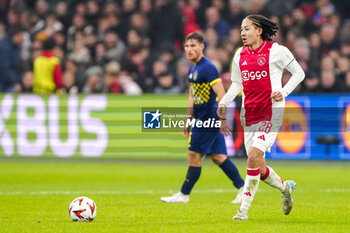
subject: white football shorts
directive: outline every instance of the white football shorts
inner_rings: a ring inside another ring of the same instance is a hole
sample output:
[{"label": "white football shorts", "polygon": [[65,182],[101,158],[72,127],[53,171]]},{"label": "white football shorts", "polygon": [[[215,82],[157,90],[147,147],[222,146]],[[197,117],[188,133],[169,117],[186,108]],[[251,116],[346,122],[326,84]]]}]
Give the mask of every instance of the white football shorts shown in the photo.
[{"label": "white football shorts", "polygon": [[252,147],[254,147],[264,152],[270,152],[270,150],[276,139],[279,130],[281,126],[280,124],[277,124],[270,121],[263,121],[249,126],[244,126],[244,142],[247,153],[248,155],[251,148]]}]

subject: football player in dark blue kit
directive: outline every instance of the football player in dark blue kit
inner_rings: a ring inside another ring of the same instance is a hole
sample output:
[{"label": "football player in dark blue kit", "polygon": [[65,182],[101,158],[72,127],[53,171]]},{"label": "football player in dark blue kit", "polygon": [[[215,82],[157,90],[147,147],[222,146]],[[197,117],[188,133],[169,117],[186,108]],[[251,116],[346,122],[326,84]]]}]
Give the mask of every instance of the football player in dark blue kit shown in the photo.
[{"label": "football player in dark blue kit", "polygon": [[[200,176],[202,163],[202,159],[203,155],[210,155],[213,162],[217,164],[232,181],[234,185],[239,191],[233,203],[237,204],[241,203],[242,195],[242,190],[244,182],[236,167],[226,155],[226,149],[224,137],[220,132],[220,126],[215,128],[215,123],[220,122],[216,112],[218,102],[226,94],[217,70],[213,63],[203,55],[204,45],[203,36],[198,33],[192,33],[187,36],[184,43],[184,49],[188,60],[192,62],[192,66],[189,69],[189,92],[187,116],[186,122],[196,122],[189,127],[189,124],[186,124],[183,131],[184,136],[189,138],[188,157],[189,165],[186,177],[180,192],[168,197],[162,197],[161,201],[172,203],[185,203],[189,202],[189,194]],[[202,124],[195,124],[201,120]],[[207,122],[206,127],[202,123]],[[219,119],[223,121],[226,119]]]}]

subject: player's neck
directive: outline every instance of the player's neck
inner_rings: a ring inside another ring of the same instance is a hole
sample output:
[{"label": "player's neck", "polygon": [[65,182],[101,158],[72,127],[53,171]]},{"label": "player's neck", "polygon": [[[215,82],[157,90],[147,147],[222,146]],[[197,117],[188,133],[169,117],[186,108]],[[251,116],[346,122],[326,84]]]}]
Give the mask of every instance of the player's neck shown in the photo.
[{"label": "player's neck", "polygon": [[260,47],[263,43],[264,42],[260,37],[256,42],[251,45],[249,45],[249,47],[251,50],[255,50]]},{"label": "player's neck", "polygon": [[198,56],[196,60],[193,60],[191,61],[194,66],[198,64],[198,63],[202,58],[204,55],[203,54],[199,56]]}]

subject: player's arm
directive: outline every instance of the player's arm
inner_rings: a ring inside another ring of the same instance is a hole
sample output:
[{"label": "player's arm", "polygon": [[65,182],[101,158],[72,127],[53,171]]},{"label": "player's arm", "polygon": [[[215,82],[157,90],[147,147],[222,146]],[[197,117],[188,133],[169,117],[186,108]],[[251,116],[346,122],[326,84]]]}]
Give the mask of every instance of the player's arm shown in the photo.
[{"label": "player's arm", "polygon": [[[218,102],[220,102],[224,96],[225,94],[225,90],[221,81],[218,81],[220,82],[216,82],[213,86],[212,84],[212,88],[216,94],[218,98]],[[221,122],[221,125],[220,130],[222,134],[226,136],[226,135],[230,135],[231,131],[231,130],[227,122],[226,115],[226,114],[223,116],[218,116]]]},{"label": "player's arm", "polygon": [[243,89],[242,82],[239,65],[238,64],[239,60],[239,56],[241,49],[239,49],[236,53],[233,60],[231,68],[231,77],[232,83],[229,89],[222,99],[220,100],[219,105],[217,112],[218,116],[221,118],[225,118],[226,114],[226,108],[242,90]]},{"label": "player's arm", "polygon": [[193,116],[193,106],[194,102],[192,96],[190,88],[189,89],[189,93],[187,107],[187,112],[185,121],[185,125],[183,129],[183,134],[186,138],[187,137],[189,136],[190,128],[191,127],[186,127],[187,123],[186,125],[187,120],[191,120]]},{"label": "player's arm", "polygon": [[[286,47],[282,46],[280,46],[281,53],[281,67],[287,69],[292,75],[288,82],[284,86],[281,91],[276,91],[272,92],[271,97],[273,100],[277,101],[281,101],[291,93],[303,80],[305,76],[305,74],[303,70],[299,64],[295,59],[292,54]],[[289,63],[284,64],[283,61],[287,61]]]}]

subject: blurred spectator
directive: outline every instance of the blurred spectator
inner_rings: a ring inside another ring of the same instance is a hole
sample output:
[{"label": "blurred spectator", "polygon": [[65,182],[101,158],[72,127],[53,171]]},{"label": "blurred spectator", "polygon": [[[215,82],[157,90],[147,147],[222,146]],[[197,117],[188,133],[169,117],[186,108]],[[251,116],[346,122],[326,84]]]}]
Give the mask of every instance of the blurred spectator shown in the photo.
[{"label": "blurred spectator", "polygon": [[190,62],[186,59],[184,58],[182,58],[177,62],[176,67],[176,81],[179,85],[180,89],[182,93],[187,93],[188,91],[188,82],[187,84],[188,78],[188,71],[190,66]]},{"label": "blurred spectator", "polygon": [[[307,75],[300,91],[309,93],[322,92],[321,72],[330,71],[335,75],[336,82],[345,85],[350,56],[350,18],[346,11],[347,1],[331,0],[298,1],[294,0],[130,0],[69,0],[65,1],[59,0],[50,1],[44,0],[11,0],[0,3],[0,42],[5,43],[5,36],[20,24],[26,31],[21,42],[16,49],[19,53],[16,68],[11,69],[16,72],[17,82],[27,71],[32,69],[34,60],[42,54],[42,42],[52,36],[56,43],[52,51],[55,57],[60,59],[68,76],[74,76],[75,84],[79,90],[87,93],[103,91],[103,74],[86,75],[89,68],[97,66],[104,67],[111,61],[116,61],[120,66],[120,72],[112,79],[120,84],[125,80],[140,85],[144,92],[154,92],[160,73],[167,71],[173,75],[174,85],[178,85],[181,91],[187,92],[185,65],[181,61],[184,35],[194,31],[202,30],[205,38],[205,54],[222,68],[222,72],[228,72],[231,58],[238,47],[242,46],[240,35],[240,23],[247,14],[263,14],[279,24],[280,32],[272,40],[290,48]],[[339,88],[328,88],[327,91],[339,91]],[[25,89],[19,83],[15,89]],[[287,81],[289,77],[287,72],[283,77]],[[123,93],[129,92],[121,87]],[[0,57],[7,56],[1,53]]]},{"label": "blurred spectator", "polygon": [[52,51],[54,56],[58,58],[59,60],[63,60],[64,58],[64,51],[61,46],[55,45],[55,46]]},{"label": "blurred spectator", "polygon": [[63,24],[65,31],[68,29],[71,23],[71,16],[70,16],[67,3],[65,1],[61,1],[59,2],[58,2],[55,8],[55,12],[58,20]]},{"label": "blurred spectator", "polygon": [[185,8],[182,8],[183,15],[184,29],[184,36],[186,36],[191,33],[200,30],[200,28],[198,24],[196,22],[195,13],[192,8],[188,7],[183,7]]},{"label": "blurred spectator", "polygon": [[230,27],[226,20],[222,19],[219,13],[219,10],[215,7],[208,7],[206,11],[206,19],[207,23],[206,27],[209,28],[211,28],[210,27],[215,29],[218,35],[218,41],[220,42],[228,37],[229,33]]},{"label": "blurred spectator", "polygon": [[230,12],[228,20],[232,28],[232,26],[235,26],[240,27],[240,25],[245,16],[246,16],[243,10],[243,6],[241,1],[239,0],[229,0],[229,12]]},{"label": "blurred spectator", "polygon": [[62,73],[60,60],[54,56],[52,51],[55,45],[55,42],[53,38],[50,38],[43,42],[43,50],[42,55],[36,58],[34,62],[34,77],[33,92],[40,94],[51,94],[58,90],[62,89]]},{"label": "blurred spectator", "polygon": [[335,63],[334,59],[330,56],[328,56],[324,57],[321,61],[321,70],[324,71],[332,71],[332,73],[335,69],[336,64]]},{"label": "blurred spectator", "polygon": [[86,15],[86,19],[88,24],[93,26],[96,27],[97,27],[97,23],[100,16],[100,7],[97,2],[98,1],[93,0],[89,0],[88,2],[87,0],[86,7],[87,10]]},{"label": "blurred spectator", "polygon": [[19,18],[20,14],[18,10],[14,9],[9,9],[8,13],[7,14],[7,27],[10,28],[15,26],[19,24]]},{"label": "blurred spectator", "polygon": [[23,76],[20,83],[18,83],[16,92],[31,93],[32,93],[33,89],[33,80],[34,82],[33,72],[29,71],[26,71],[23,75]]},{"label": "blurred spectator", "polygon": [[87,81],[82,91],[85,94],[95,93],[99,93],[102,92],[103,83],[100,79],[100,78],[97,74],[93,74],[87,78]]},{"label": "blurred spectator", "polygon": [[75,84],[75,74],[73,72],[67,71],[63,73],[63,82],[62,93],[73,94],[77,94],[78,92],[78,88]]},{"label": "blurred spectator", "polygon": [[95,63],[100,66],[102,67],[107,64],[110,60],[106,55],[106,45],[103,43],[100,42],[96,44],[95,49]]},{"label": "blurred spectator", "polygon": [[340,47],[340,42],[336,36],[336,31],[335,27],[330,24],[324,24],[321,28],[321,32],[320,32],[322,44],[321,43],[322,53],[324,55],[328,55],[328,53],[332,50],[338,50]]},{"label": "blurred spectator", "polygon": [[153,12],[153,7],[152,0],[140,0],[139,3],[139,8],[140,12],[146,16],[149,20],[152,20]]},{"label": "blurred spectator", "polygon": [[90,61],[91,60],[90,53],[86,46],[85,45],[83,40],[76,40],[74,43],[73,51],[69,54],[69,58],[73,60],[78,66],[85,67]]},{"label": "blurred spectator", "polygon": [[38,0],[36,3],[36,12],[38,16],[42,19],[46,19],[44,18],[46,17],[48,13],[49,7],[46,1],[44,0]]},{"label": "blurred spectator", "polygon": [[59,21],[57,19],[55,15],[53,14],[49,14],[45,19],[45,23],[46,25],[44,30],[48,36],[49,37],[51,37],[55,32],[62,31],[63,29],[63,24]]},{"label": "blurred spectator", "polygon": [[320,80],[316,73],[312,72],[314,73],[308,73],[306,74],[306,78],[304,82],[303,92],[306,93],[320,93],[322,91],[321,88],[320,84]]},{"label": "blurred spectator", "polygon": [[318,33],[314,32],[315,33],[311,33],[309,38],[310,46],[310,58],[309,67],[310,71],[315,72],[319,72],[320,68],[320,60],[322,59],[321,40],[320,36]]},{"label": "blurred spectator", "polygon": [[214,27],[209,27],[205,30],[204,35],[204,37],[205,43],[207,47],[211,47],[216,48],[219,42],[218,39],[218,34]]},{"label": "blurred spectator", "polygon": [[146,16],[142,13],[135,13],[131,16],[130,21],[130,27],[131,29],[135,29],[143,38],[148,37],[149,29],[149,22]]},{"label": "blurred spectator", "polygon": [[114,60],[120,62],[126,51],[126,46],[124,42],[119,38],[118,34],[113,31],[108,31],[106,34],[105,40],[106,48],[106,57],[111,60]]},{"label": "blurred spectator", "polygon": [[124,93],[128,95],[137,95],[142,94],[142,90],[141,89],[132,79],[126,71],[120,71],[120,67],[119,63],[113,61],[113,62],[108,63],[105,68],[104,81],[104,92],[115,93]]},{"label": "blurred spectator", "polygon": [[345,81],[345,77],[347,72],[350,71],[350,62],[348,58],[344,56],[341,56],[336,60],[337,64],[337,77],[336,75],[337,80],[339,80],[343,83]]},{"label": "blurred spectator", "polygon": [[54,36],[52,36],[55,41],[55,44],[63,48],[66,53],[66,36],[65,36],[66,34],[62,31],[57,31],[52,35]]},{"label": "blurred spectator", "polygon": [[162,72],[157,78],[157,84],[154,90],[154,93],[159,94],[175,94],[180,93],[181,89],[180,88],[176,83],[175,85],[175,80],[172,74],[168,72]]},{"label": "blurred spectator", "polygon": [[85,28],[83,32],[84,33],[84,37],[83,40],[86,47],[89,51],[89,55],[90,54],[92,58],[96,56],[95,53],[95,48],[98,41],[94,28],[91,26],[89,26]]},{"label": "blurred spectator", "polygon": [[74,38],[77,31],[83,31],[83,30],[86,25],[86,24],[85,20],[83,16],[79,14],[75,14],[73,18],[72,24],[73,25],[69,27],[67,33],[67,48],[68,50],[72,50],[74,45]]},{"label": "blurred spectator", "polygon": [[18,70],[19,66],[18,68],[20,57],[20,52],[19,54],[21,43],[22,45],[24,30],[20,27],[13,27],[7,35],[3,39],[0,43],[0,92],[13,92],[15,83],[20,81]]},{"label": "blurred spectator", "polygon": [[[153,49],[162,50],[169,48],[173,49],[175,48],[179,50],[182,49],[182,41],[184,36],[183,33],[183,26],[181,10],[177,6],[175,0],[164,0],[162,1],[155,1],[159,4],[157,7],[152,20],[150,30],[150,37]],[[171,28],[169,29],[169,24]]]},{"label": "blurred spectator", "polygon": [[203,29],[206,27],[205,10],[208,6],[209,5],[203,4],[203,0],[202,2],[199,0],[189,0],[189,2],[188,6],[194,10],[196,15],[196,20],[200,27]]},{"label": "blurred spectator", "polygon": [[322,92],[325,93],[342,93],[344,90],[344,88],[342,87],[340,82],[336,80],[336,76],[335,76],[334,72],[333,72],[329,70],[325,70],[321,72],[321,78]]},{"label": "blurred spectator", "polygon": [[350,71],[348,71],[347,73],[346,71],[345,80],[345,89],[346,93],[350,93]]},{"label": "blurred spectator", "polygon": [[76,5],[75,10],[75,14],[79,15],[85,18],[87,12],[87,8],[85,4],[86,3],[80,2]]},{"label": "blurred spectator", "polygon": [[127,35],[128,29],[130,26],[130,21],[131,17],[136,11],[136,0],[122,0],[122,7],[120,21],[120,30],[119,34],[120,38],[124,41],[126,41],[126,37]]},{"label": "blurred spectator", "polygon": [[326,21],[327,17],[331,15],[334,11],[334,5],[328,0],[317,0],[316,3],[316,11],[314,14],[313,19],[316,25],[320,26],[324,24]]},{"label": "blurred spectator", "polygon": [[300,8],[295,8],[292,13],[293,23],[293,27],[294,29],[304,33],[304,36],[308,37],[310,33],[314,31],[316,28],[313,24],[306,16],[304,11]]}]

